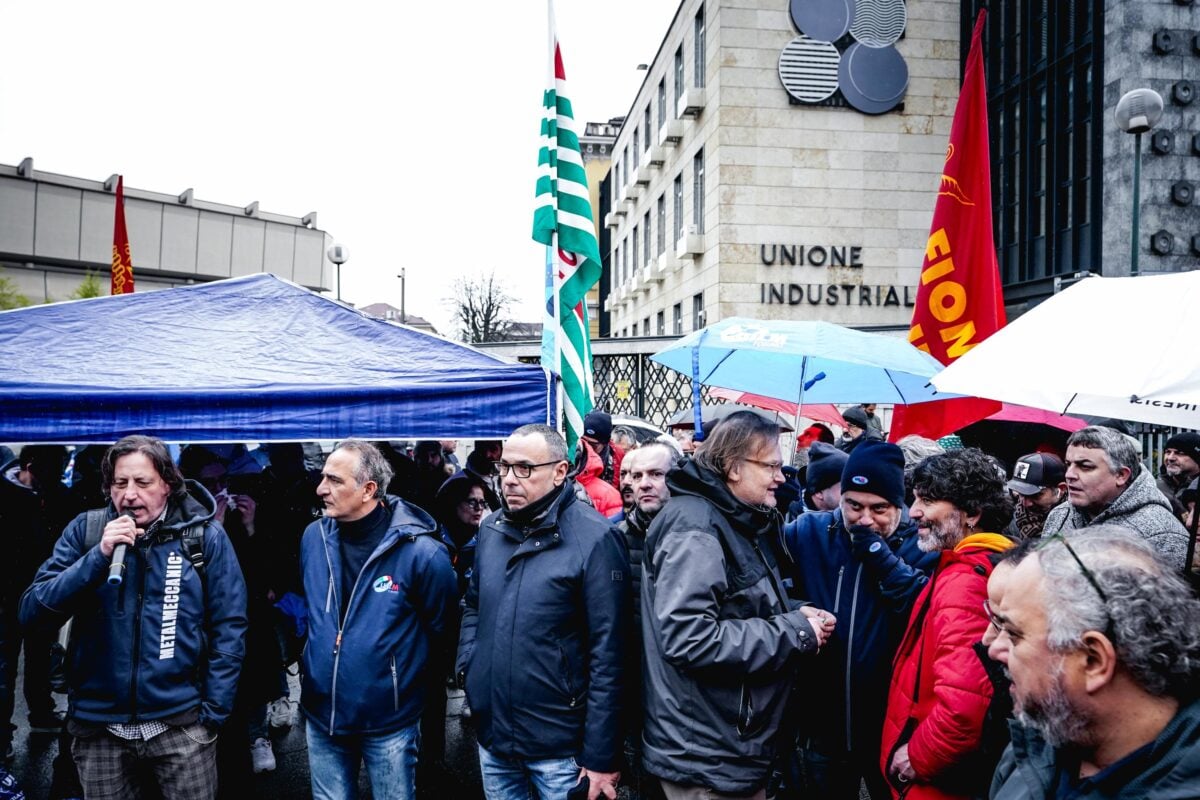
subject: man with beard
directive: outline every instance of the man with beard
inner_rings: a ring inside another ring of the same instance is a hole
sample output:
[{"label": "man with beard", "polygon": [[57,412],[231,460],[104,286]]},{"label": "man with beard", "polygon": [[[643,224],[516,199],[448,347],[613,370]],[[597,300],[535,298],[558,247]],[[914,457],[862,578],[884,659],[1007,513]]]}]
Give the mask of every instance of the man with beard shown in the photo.
[{"label": "man with beard", "polygon": [[[808,471],[810,490],[826,481],[821,476],[831,461],[840,467],[832,493],[841,500],[832,510],[812,510],[785,526],[785,537],[794,565],[794,593],[823,608],[838,608],[840,621],[819,658],[806,666],[801,678],[805,687],[822,687],[816,694],[805,693],[795,715],[799,719],[798,756],[800,766],[796,789],[800,797],[858,800],[860,783],[865,779],[871,798],[882,800],[889,796],[879,765],[879,747],[892,659],[906,620],[910,601],[938,560],[938,554],[920,550],[915,524],[905,514],[904,456],[898,445],[874,440],[863,443],[848,456],[823,443],[813,443]],[[814,492],[814,499],[832,492]]]},{"label": "man with beard", "polygon": [[1006,488],[1016,496],[1017,505],[1012,522],[1004,533],[1015,539],[1040,538],[1048,513],[1068,496],[1063,462],[1056,455],[1045,453],[1033,453],[1020,457],[1014,466],[1012,479],[1008,481]]},{"label": "man with beard", "polygon": [[999,631],[990,647],[990,655],[1005,665],[1012,681],[1012,697],[1020,725],[1013,726],[1012,742],[995,774],[990,795],[993,800],[1028,800],[1045,797],[1162,799],[1196,797],[1200,783],[1200,703],[1194,690],[1200,678],[1200,604],[1187,585],[1137,536],[1117,526],[1099,526],[1053,538],[1014,569],[998,608],[991,608],[992,625]]},{"label": "man with beard", "polygon": [[913,800],[967,798],[981,794],[994,761],[982,748],[985,719],[992,699],[992,684],[973,647],[981,639],[989,622],[984,610],[987,580],[993,566],[992,555],[1010,549],[1011,541],[997,533],[1013,515],[1002,478],[991,459],[978,449],[970,448],[928,457],[913,472],[914,501],[910,514],[916,525],[920,550],[940,553],[937,567],[915,603],[894,663],[883,730],[881,767],[891,783],[893,796]]},{"label": "man with beard", "polygon": [[1065,462],[1069,504],[1062,504],[1050,512],[1042,533],[1046,537],[1059,532],[1102,524],[1116,524],[1136,532],[1149,541],[1166,560],[1181,569],[1184,565],[1188,541],[1186,530],[1144,466],[1131,439],[1110,427],[1088,426],[1075,432],[1068,438]]},{"label": "man with beard", "polygon": [[1157,482],[1158,487],[1170,501],[1176,516],[1183,517],[1184,511],[1181,495],[1188,485],[1200,475],[1200,434],[1193,431],[1187,431],[1176,434],[1168,439],[1164,448],[1162,470]]}]

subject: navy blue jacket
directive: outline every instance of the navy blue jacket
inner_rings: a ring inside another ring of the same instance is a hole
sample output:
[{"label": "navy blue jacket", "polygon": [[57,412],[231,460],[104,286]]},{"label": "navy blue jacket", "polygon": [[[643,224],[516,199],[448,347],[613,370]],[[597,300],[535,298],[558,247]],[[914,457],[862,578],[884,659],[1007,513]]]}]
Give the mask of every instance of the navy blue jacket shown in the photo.
[{"label": "navy blue jacket", "polygon": [[525,527],[519,527],[503,509],[485,518],[479,532],[474,569],[465,598],[457,671],[465,672],[467,696],[477,724],[478,742],[490,752],[504,758],[533,760],[573,757],[590,771],[611,772],[619,768],[623,671],[630,613],[629,564],[622,536],[608,520],[578,498],[569,479],[549,507]]},{"label": "navy blue jacket", "polygon": [[325,517],[308,525],[301,543],[301,564],[308,607],[308,639],[303,656],[302,710],[310,721],[331,735],[389,733],[418,722],[424,703],[424,673],[433,640],[442,633],[448,607],[456,598],[456,575],[444,546],[437,540],[438,526],[424,510],[390,495],[385,502],[392,516],[387,532],[364,565],[351,591],[343,621],[340,606],[343,595],[341,557],[337,523]]},{"label": "navy blue jacket", "polygon": [[[811,724],[801,723],[801,742],[808,738],[813,748],[831,754],[851,752],[865,754],[878,752],[894,653],[907,623],[912,603],[941,554],[921,552],[917,546],[916,525],[905,516],[896,532],[886,540],[876,537],[875,552],[856,554],[844,525],[841,509],[830,512],[808,512],[785,526],[785,541],[793,559],[795,595],[836,614],[836,630],[817,658],[804,665],[803,683],[821,690],[807,694],[805,717]],[[880,569],[873,561],[888,558],[896,569]]]},{"label": "navy blue jacket", "polygon": [[[231,712],[244,653],[246,625],[246,589],[236,555],[221,525],[212,519],[216,502],[201,485],[188,480],[186,496],[170,499],[162,526],[127,551],[124,583],[114,587],[106,582],[109,564],[98,544],[85,552],[86,514],[79,515],[68,526],[20,602],[21,624],[43,627],[61,626],[71,615],[73,643],[68,666],[70,717],[85,722],[108,724],[166,719],[197,710],[201,722],[220,724]],[[178,534],[191,524],[203,524],[204,581],[183,552]],[[109,519],[116,518],[115,510],[109,506]]]}]

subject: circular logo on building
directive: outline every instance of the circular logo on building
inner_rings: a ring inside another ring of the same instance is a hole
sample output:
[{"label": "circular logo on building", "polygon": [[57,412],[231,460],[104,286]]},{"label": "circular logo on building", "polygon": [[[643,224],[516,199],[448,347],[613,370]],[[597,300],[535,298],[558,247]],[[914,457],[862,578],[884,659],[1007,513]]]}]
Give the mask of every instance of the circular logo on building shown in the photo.
[{"label": "circular logo on building", "polygon": [[847,104],[863,113],[880,115],[897,107],[905,96],[909,77],[907,66],[895,45],[904,33],[907,23],[907,10],[904,0],[789,0],[790,18],[801,35],[787,43],[781,52],[778,66],[781,83],[795,100],[804,104],[836,103],[835,93]]}]

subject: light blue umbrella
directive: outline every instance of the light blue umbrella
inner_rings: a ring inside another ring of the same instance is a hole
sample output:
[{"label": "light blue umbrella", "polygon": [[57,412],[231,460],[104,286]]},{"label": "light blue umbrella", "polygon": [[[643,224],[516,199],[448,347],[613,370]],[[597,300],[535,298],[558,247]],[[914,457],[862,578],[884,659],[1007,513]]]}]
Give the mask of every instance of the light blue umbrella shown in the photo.
[{"label": "light blue umbrella", "polygon": [[764,321],[730,317],[683,338],[653,355],[651,359],[692,378],[694,394],[701,383],[801,403],[872,403],[913,404],[958,396],[935,392],[928,380],[943,368],[938,361],[901,338],[851,329],[831,323],[815,321]]}]

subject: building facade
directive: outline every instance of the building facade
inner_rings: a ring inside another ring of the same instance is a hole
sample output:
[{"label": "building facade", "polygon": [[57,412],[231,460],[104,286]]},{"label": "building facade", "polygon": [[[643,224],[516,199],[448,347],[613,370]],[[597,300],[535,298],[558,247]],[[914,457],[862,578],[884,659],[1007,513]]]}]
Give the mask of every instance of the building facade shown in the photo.
[{"label": "building facade", "polygon": [[[1200,46],[1200,14],[1190,0],[1037,0],[993,4],[985,33],[992,153],[993,202],[997,251],[1010,317],[1041,301],[1079,273],[1119,276],[1131,274],[1134,138],[1115,125],[1114,112],[1120,98],[1132,89],[1151,88],[1164,99],[1164,114],[1154,130],[1142,136],[1139,268],[1141,274],[1194,269],[1200,266],[1200,212],[1192,195],[1200,183]],[[962,4],[964,42],[981,1],[968,0]]]},{"label": "building facade", "polygon": [[[849,19],[834,12],[845,4],[798,4],[780,0],[683,0],[616,139],[603,209],[608,240],[605,309],[613,336],[680,335],[729,316],[826,320],[857,327],[904,330],[909,321],[970,36],[982,0],[861,0]],[[1154,88],[1166,101],[1162,121],[1143,140],[1139,257],[1142,274],[1200,267],[1200,214],[1194,194],[1200,183],[1200,21],[1191,0],[992,1],[984,39],[989,99],[995,241],[1010,319],[1084,274],[1128,275],[1131,258],[1134,138],[1117,128],[1112,114],[1121,95],[1134,88]]]},{"label": "building facade", "polygon": [[[330,236],[316,227],[316,212],[298,218],[261,211],[256,202],[244,208],[194,199],[191,188],[177,195],[124,187],[125,213],[137,292],[267,271],[316,291],[328,291],[333,284],[334,265],[327,258]],[[102,181],[66,176],[35,170],[31,158],[16,166],[0,165],[0,277],[8,278],[18,292],[34,303],[67,299],[89,272],[98,273],[106,294],[112,259],[116,175]]]},{"label": "building facade", "polygon": [[[824,19],[796,19],[787,0],[683,0],[615,141],[606,224],[610,235],[607,309],[613,334],[618,336],[683,334],[728,316],[826,320],[859,327],[902,330],[908,326],[959,84],[960,58],[959,3],[934,0],[887,3],[903,15],[883,48],[869,52],[860,49],[869,36],[845,20],[830,33]],[[863,52],[887,55],[895,65],[839,77],[838,68]],[[855,96],[848,88],[857,81],[868,90]],[[871,95],[889,102],[872,105]]]}]

